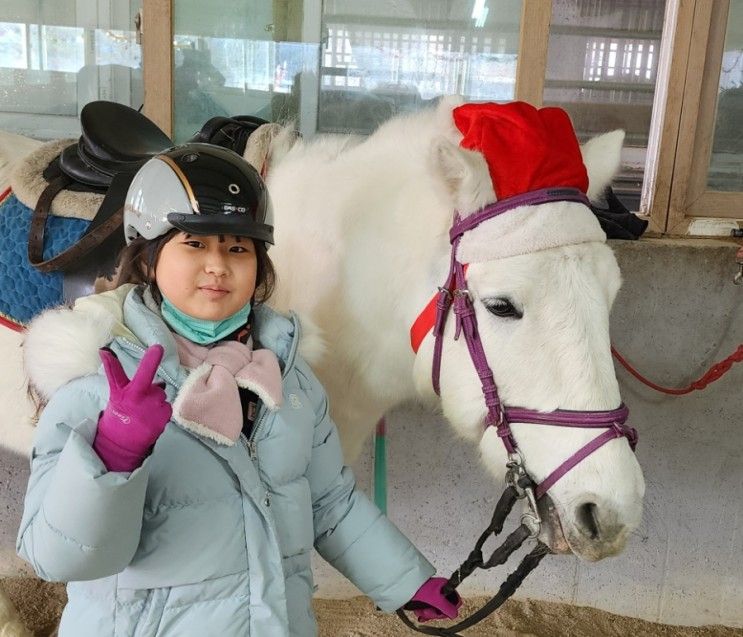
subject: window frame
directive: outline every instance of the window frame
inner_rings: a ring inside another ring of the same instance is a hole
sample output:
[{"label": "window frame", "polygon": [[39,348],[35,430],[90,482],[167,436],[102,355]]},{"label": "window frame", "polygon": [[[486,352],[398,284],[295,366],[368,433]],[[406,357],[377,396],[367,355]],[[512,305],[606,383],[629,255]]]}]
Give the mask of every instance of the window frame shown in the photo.
[{"label": "window frame", "polygon": [[679,150],[675,161],[665,234],[676,236],[696,236],[710,234],[729,234],[734,226],[740,227],[740,220],[743,215],[743,192],[728,192],[711,190],[706,184],[716,120],[719,83],[730,4],[729,0],[717,0],[713,2],[695,1],[691,27],[691,40],[688,52],[678,134],[676,146]]}]

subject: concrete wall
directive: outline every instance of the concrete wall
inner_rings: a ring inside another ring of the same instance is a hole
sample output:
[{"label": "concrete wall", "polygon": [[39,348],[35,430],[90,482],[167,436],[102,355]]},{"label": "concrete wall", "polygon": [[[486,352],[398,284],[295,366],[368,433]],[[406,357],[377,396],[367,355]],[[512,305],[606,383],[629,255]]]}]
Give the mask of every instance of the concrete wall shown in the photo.
[{"label": "concrete wall", "polygon": [[[667,623],[696,625],[716,623],[743,627],[743,407],[741,403],[743,363],[705,391],[678,398],[661,396],[643,387],[622,370],[618,371],[622,392],[641,437],[637,453],[648,483],[644,520],[623,555],[588,565],[570,557],[548,557],[518,592],[518,596],[588,605],[623,614]],[[733,286],[735,246],[700,242],[678,244],[648,240],[614,245],[626,280],[612,315],[612,340],[618,349],[656,382],[677,387],[689,383],[743,342],[743,287]],[[422,548],[442,572],[448,575],[466,555],[489,520],[499,493],[477,461],[477,448],[453,439],[444,420],[412,405],[395,411],[388,419],[389,516]],[[16,572],[20,564],[12,550],[27,474],[27,462],[9,448],[22,448],[29,430],[21,425],[15,440],[0,441],[0,576]],[[358,592],[318,558],[316,578],[319,596],[346,596]],[[463,589],[465,593],[493,592],[505,577],[503,569],[473,575]],[[2,384],[2,419],[21,416],[24,408],[17,391]],[[355,467],[361,486],[371,493],[371,445]],[[17,337],[2,332],[0,346]]]}]

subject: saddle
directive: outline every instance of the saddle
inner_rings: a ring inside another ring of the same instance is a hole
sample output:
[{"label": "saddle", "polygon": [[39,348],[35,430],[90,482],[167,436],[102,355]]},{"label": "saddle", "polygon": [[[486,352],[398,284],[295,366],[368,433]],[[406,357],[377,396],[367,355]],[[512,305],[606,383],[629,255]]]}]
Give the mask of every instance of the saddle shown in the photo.
[{"label": "saddle", "polygon": [[172,146],[173,142],[159,127],[138,111],[121,104],[103,101],[96,101],[85,105],[80,113],[82,134],[77,144],[72,145],[64,150],[60,158],[60,168],[69,176],[85,184],[106,188],[110,186],[113,176],[122,173],[132,173],[137,171],[142,164],[153,156]]},{"label": "saddle", "polygon": [[270,124],[267,120],[251,115],[238,115],[232,117],[216,116],[207,121],[196,135],[189,139],[189,142],[209,143],[225,147],[236,152],[240,155],[244,156],[249,137],[260,127],[265,124]]},{"label": "saddle", "polygon": [[[77,143],[68,146],[44,171],[44,177],[49,184],[42,193],[34,209],[29,233],[28,250],[29,262],[40,272],[59,270],[69,271],[94,266],[94,277],[100,274],[104,263],[112,262],[124,242],[123,233],[117,231],[122,224],[123,204],[127,190],[137,170],[152,157],[173,145],[172,140],[156,125],[141,113],[125,105],[104,101],[96,101],[84,105],[80,116],[82,133]],[[49,259],[43,260],[44,235],[52,201],[62,189],[102,193],[106,193],[103,201],[86,231],[75,244]],[[92,259],[92,251],[96,251],[96,258]]]}]

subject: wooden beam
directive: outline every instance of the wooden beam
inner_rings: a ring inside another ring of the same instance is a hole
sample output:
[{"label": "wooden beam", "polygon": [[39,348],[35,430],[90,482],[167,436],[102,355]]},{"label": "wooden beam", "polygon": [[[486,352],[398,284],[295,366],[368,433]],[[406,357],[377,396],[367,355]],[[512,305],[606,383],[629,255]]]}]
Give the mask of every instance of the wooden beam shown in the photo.
[{"label": "wooden beam", "polygon": [[656,85],[656,93],[651,121],[645,174],[640,212],[648,216],[650,220],[650,228],[653,232],[665,233],[668,223],[668,215],[677,149],[682,108],[691,41],[695,4],[695,0],[669,0],[666,10]]},{"label": "wooden beam", "polygon": [[159,126],[167,135],[172,136],[173,128],[173,13],[172,0],[143,0],[142,41],[142,59],[144,86],[144,114]]},{"label": "wooden beam", "polygon": [[529,103],[537,107],[542,106],[543,98],[544,82],[546,73],[552,4],[551,0],[522,0],[522,12],[520,26],[519,48],[517,64],[515,98]]}]

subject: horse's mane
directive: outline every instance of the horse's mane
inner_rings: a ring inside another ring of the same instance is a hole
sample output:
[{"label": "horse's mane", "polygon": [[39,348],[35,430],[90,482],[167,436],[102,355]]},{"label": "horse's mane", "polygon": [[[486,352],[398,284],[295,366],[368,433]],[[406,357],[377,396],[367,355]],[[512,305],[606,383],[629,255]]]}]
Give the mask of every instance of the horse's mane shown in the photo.
[{"label": "horse's mane", "polygon": [[310,157],[315,161],[319,160],[330,162],[339,158],[350,149],[353,148],[366,141],[362,136],[354,135],[332,134],[325,134],[319,135],[307,141],[299,140],[292,150],[292,159],[297,160],[301,160]]},{"label": "horse's mane", "polygon": [[320,134],[307,141],[301,140],[292,148],[291,155],[293,160],[302,160],[310,158],[314,161],[333,162],[337,160],[352,160],[355,151],[376,156],[378,152],[392,161],[402,160],[422,165],[428,156],[432,139],[441,136],[457,139],[458,135],[451,116],[451,111],[461,100],[456,97],[443,98],[436,106],[415,112],[400,114],[388,120],[366,137],[354,134]]}]

